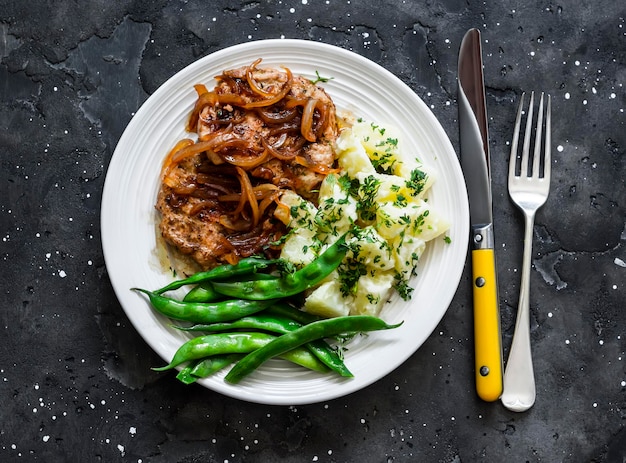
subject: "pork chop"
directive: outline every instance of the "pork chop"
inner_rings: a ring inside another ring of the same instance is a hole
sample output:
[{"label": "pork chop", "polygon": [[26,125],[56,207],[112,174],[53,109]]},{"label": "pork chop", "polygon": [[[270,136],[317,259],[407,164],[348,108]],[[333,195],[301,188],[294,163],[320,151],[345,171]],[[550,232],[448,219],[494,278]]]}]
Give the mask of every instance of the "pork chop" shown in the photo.
[{"label": "pork chop", "polygon": [[181,151],[168,157],[170,163],[159,190],[156,206],[161,216],[159,230],[165,241],[179,252],[191,258],[204,270],[222,263],[236,263],[240,258],[252,255],[276,255],[279,251],[279,241],[286,231],[285,225],[273,216],[276,201],[283,190],[292,190],[309,199],[315,200],[316,191],[326,174],[334,169],[335,159],[333,145],[338,133],[335,107],[331,99],[323,89],[304,77],[292,75],[288,69],[257,68],[258,61],[249,66],[226,71],[216,78],[218,83],[210,93],[201,88],[198,101],[207,103],[193,109],[191,120],[199,141],[209,146],[207,150],[183,156]]}]

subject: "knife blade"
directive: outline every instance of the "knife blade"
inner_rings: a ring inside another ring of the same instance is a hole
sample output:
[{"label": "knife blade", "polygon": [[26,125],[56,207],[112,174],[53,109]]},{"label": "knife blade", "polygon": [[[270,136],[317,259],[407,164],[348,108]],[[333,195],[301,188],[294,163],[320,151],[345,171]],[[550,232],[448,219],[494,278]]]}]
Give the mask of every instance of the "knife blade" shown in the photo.
[{"label": "knife blade", "polygon": [[482,399],[489,402],[497,400],[503,392],[503,371],[502,348],[494,242],[488,128],[483,71],[481,38],[479,29],[470,29],[465,35],[460,46],[458,64],[458,94],[461,164],[467,184],[470,209],[471,227],[471,245],[475,362],[475,378],[477,394]]}]

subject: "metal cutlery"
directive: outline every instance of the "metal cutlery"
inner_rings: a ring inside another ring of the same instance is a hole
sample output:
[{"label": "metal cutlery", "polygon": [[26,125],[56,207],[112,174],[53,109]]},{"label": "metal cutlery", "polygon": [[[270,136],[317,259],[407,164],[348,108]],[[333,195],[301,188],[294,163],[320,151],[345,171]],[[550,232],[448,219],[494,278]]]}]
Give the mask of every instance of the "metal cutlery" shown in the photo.
[{"label": "metal cutlery", "polygon": [[519,134],[524,106],[524,94],[522,95],[517,113],[509,163],[508,186],[510,197],[523,213],[525,218],[524,247],[522,271],[517,315],[513,339],[504,374],[504,386],[501,401],[507,409],[518,412],[526,411],[534,405],[536,394],[530,339],[530,318],[529,295],[533,231],[535,215],[537,211],[545,202],[549,194],[551,170],[551,98],[547,96],[545,115],[545,136],[543,136],[543,155],[542,151],[542,138],[544,122],[544,93],[541,94],[536,123],[533,155],[530,156],[533,120],[534,92],[532,92],[527,112],[524,138],[521,157],[518,153]]},{"label": "metal cutlery", "polygon": [[460,47],[458,65],[458,89],[461,162],[468,190],[472,233],[470,240],[472,245],[471,257],[472,263],[475,361],[475,382],[478,396],[485,401],[496,401],[502,393],[502,354],[499,306],[494,241],[490,168],[487,118],[480,33],[478,29],[471,29],[465,34]]}]

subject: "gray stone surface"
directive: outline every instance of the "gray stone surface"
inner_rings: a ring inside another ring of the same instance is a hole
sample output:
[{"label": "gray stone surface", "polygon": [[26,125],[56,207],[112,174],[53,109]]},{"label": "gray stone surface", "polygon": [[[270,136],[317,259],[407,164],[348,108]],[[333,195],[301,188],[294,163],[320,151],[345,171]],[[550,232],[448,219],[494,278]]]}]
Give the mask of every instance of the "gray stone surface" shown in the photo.
[{"label": "gray stone surface", "polygon": [[[503,462],[620,462],[626,460],[626,298],[625,157],[626,7],[620,1],[512,2],[353,0],[250,1],[154,1],[12,2],[0,1],[0,287],[2,295],[0,365],[0,461],[254,462],[258,461],[311,462]],[[536,406],[522,415],[506,411],[499,403],[482,403],[474,393],[470,276],[467,267],[447,314],[427,342],[403,365],[365,390],[325,403],[293,407],[256,405],[228,398],[198,386],[184,387],[171,376],[150,372],[160,360],[129,323],[110,286],[100,244],[99,207],[106,170],[116,144],[130,118],[146,98],[177,71],[198,58],[225,47],[250,40],[285,37],[321,41],[350,49],[384,66],[404,81],[432,108],[458,150],[456,71],[458,45],[468,27],[482,29],[494,183],[494,204],[504,347],[510,346],[518,295],[522,245],[522,218],[506,195],[507,159],[516,103],[522,91],[544,90],[553,97],[553,177],[551,197],[537,216],[532,274],[531,321],[538,393]]]}]

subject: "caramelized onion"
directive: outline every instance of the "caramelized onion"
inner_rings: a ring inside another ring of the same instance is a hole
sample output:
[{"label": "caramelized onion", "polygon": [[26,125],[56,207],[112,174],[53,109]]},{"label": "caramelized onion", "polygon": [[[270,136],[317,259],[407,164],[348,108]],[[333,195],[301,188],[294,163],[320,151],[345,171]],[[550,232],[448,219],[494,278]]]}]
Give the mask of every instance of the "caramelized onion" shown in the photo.
[{"label": "caramelized onion", "polygon": [[189,139],[183,139],[178,141],[172,150],[170,150],[163,163],[161,171],[161,178],[163,182],[171,186],[167,181],[171,170],[175,165],[173,159],[176,153],[194,144],[193,140]]},{"label": "caramelized onion", "polygon": [[276,149],[280,148],[284,145],[286,140],[287,140],[287,135],[286,133],[282,133],[275,142],[271,144],[272,147]]},{"label": "caramelized onion", "polygon": [[226,83],[226,84],[229,88],[230,92],[236,94],[241,93],[241,86],[238,81],[229,75],[224,73],[224,74],[217,76],[216,79],[217,81]]},{"label": "caramelized onion", "polygon": [[269,136],[274,136],[281,135],[279,136],[290,134],[299,136],[300,132],[300,128],[301,124],[299,119],[294,119],[293,123],[288,123],[278,126],[272,128],[269,132]]},{"label": "caramelized onion", "polygon": [[187,131],[191,132],[196,130],[199,118],[199,114],[204,107],[208,105],[214,104],[216,101],[214,92],[209,92],[206,87],[202,84],[195,84],[194,87],[198,95],[198,99],[196,101],[193,109],[189,117],[187,124]]},{"label": "caramelized onion", "polygon": [[266,148],[261,154],[257,155],[236,155],[229,153],[224,154],[220,153],[221,157],[228,163],[241,168],[251,169],[258,166],[262,164],[266,161],[269,156],[269,152]]},{"label": "caramelized onion", "polygon": [[237,150],[250,151],[254,149],[250,141],[234,136],[229,138],[225,138],[222,140],[217,142],[214,147],[213,150],[217,152],[224,150],[233,149]]},{"label": "caramelized onion", "polygon": [[193,184],[189,184],[185,185],[179,185],[171,186],[174,193],[178,195],[185,196],[191,195],[197,188],[197,185]]},{"label": "caramelized onion", "polygon": [[[262,184],[257,186],[253,187],[253,191],[254,195],[258,200],[262,200],[276,193],[280,193],[279,189],[276,185],[270,184]],[[236,202],[240,201],[241,197],[241,193],[231,193],[219,196],[218,200],[225,202]]]},{"label": "caramelized onion", "polygon": [[240,219],[234,221],[230,216],[226,215],[222,215],[219,220],[220,224],[229,230],[241,232],[246,231],[250,229],[250,224],[248,221]]},{"label": "caramelized onion", "polygon": [[250,65],[246,70],[246,80],[252,91],[257,94],[265,98],[271,98],[275,95],[271,92],[267,92],[260,87],[254,78],[253,73],[256,69],[257,64],[259,64],[263,59],[259,58]]},{"label": "caramelized onion", "polygon": [[242,107],[246,109],[264,107],[272,105],[278,102],[284,98],[288,94],[291,89],[292,84],[293,80],[293,76],[289,68],[284,68],[287,74],[287,80],[280,92],[273,96],[273,97],[251,102]]},{"label": "caramelized onion", "polygon": [[297,150],[289,150],[281,151],[277,149],[272,145],[270,145],[263,137],[262,142],[266,152],[272,155],[273,157],[283,161],[287,161],[291,160],[295,158],[297,154]]},{"label": "caramelized onion", "polygon": [[317,137],[313,130],[313,120],[314,112],[317,106],[318,100],[313,98],[309,99],[304,107],[303,112],[301,124],[301,134],[307,141],[311,142],[315,142]]},{"label": "caramelized onion", "polygon": [[244,170],[237,166],[237,171],[241,179],[242,183],[242,197],[245,196],[247,201],[250,205],[252,213],[253,226],[255,227],[259,223],[260,217],[257,199],[256,200],[248,174]]},{"label": "caramelized onion", "polygon": [[260,216],[263,216],[270,205],[276,201],[276,200],[280,195],[281,194],[279,190],[276,190],[269,195],[265,198],[259,203],[259,212]]},{"label": "caramelized onion", "polygon": [[244,121],[245,118],[242,114],[237,117],[233,117],[224,119],[208,119],[204,117],[200,113],[199,120],[203,123],[212,126],[226,126],[230,124],[239,124]]},{"label": "caramelized onion", "polygon": [[246,108],[246,105],[249,104],[247,100],[238,94],[230,93],[216,93],[216,98],[217,102],[223,105],[228,105],[228,104],[244,108]]},{"label": "caramelized onion", "polygon": [[189,214],[193,216],[198,214],[199,213],[203,210],[209,208],[214,208],[216,204],[217,203],[213,200],[205,200],[197,202],[190,208],[189,213]]},{"label": "caramelized onion", "polygon": [[317,164],[313,164],[307,161],[304,157],[300,156],[295,156],[295,162],[300,165],[305,167],[312,171],[323,175],[327,175],[332,173],[336,173],[340,172],[340,168],[334,168],[323,165]]},{"label": "caramelized onion", "polygon": [[257,113],[263,121],[269,124],[283,124],[292,120],[296,117],[298,112],[296,108],[287,109],[276,111],[272,111],[265,108],[257,108],[256,111]]},{"label": "caramelized onion", "polygon": [[228,191],[232,190],[232,188],[237,186],[237,182],[233,181],[233,179],[220,176],[221,175],[210,175],[207,173],[200,172],[196,174],[196,182],[199,184],[206,185],[207,187],[227,193]]},{"label": "caramelized onion", "polygon": [[247,233],[243,233],[238,235],[234,235],[228,238],[229,242],[239,250],[242,255],[249,254],[251,249],[257,249],[262,244],[269,242],[269,231],[265,230],[260,230],[255,228]]},{"label": "caramelized onion", "polygon": [[306,98],[286,98],[286,100],[284,106],[287,109],[295,108],[299,106],[304,107],[307,103],[308,99]]},{"label": "caramelized onion", "polygon": [[326,129],[329,121],[328,113],[329,109],[327,105],[318,101],[316,107],[318,110],[319,117],[314,129],[316,136],[321,137]]},{"label": "caramelized onion", "polygon": [[253,190],[257,195],[261,194],[263,196],[271,192],[275,192],[278,188],[278,187],[272,184],[268,183],[263,183],[265,184],[261,184],[254,187]]},{"label": "caramelized onion", "polygon": [[226,134],[221,134],[221,133],[209,140],[201,141],[188,145],[179,150],[175,152],[171,158],[171,164],[174,166],[178,164],[189,157],[193,156],[200,153],[213,149],[220,141],[226,138]]}]

